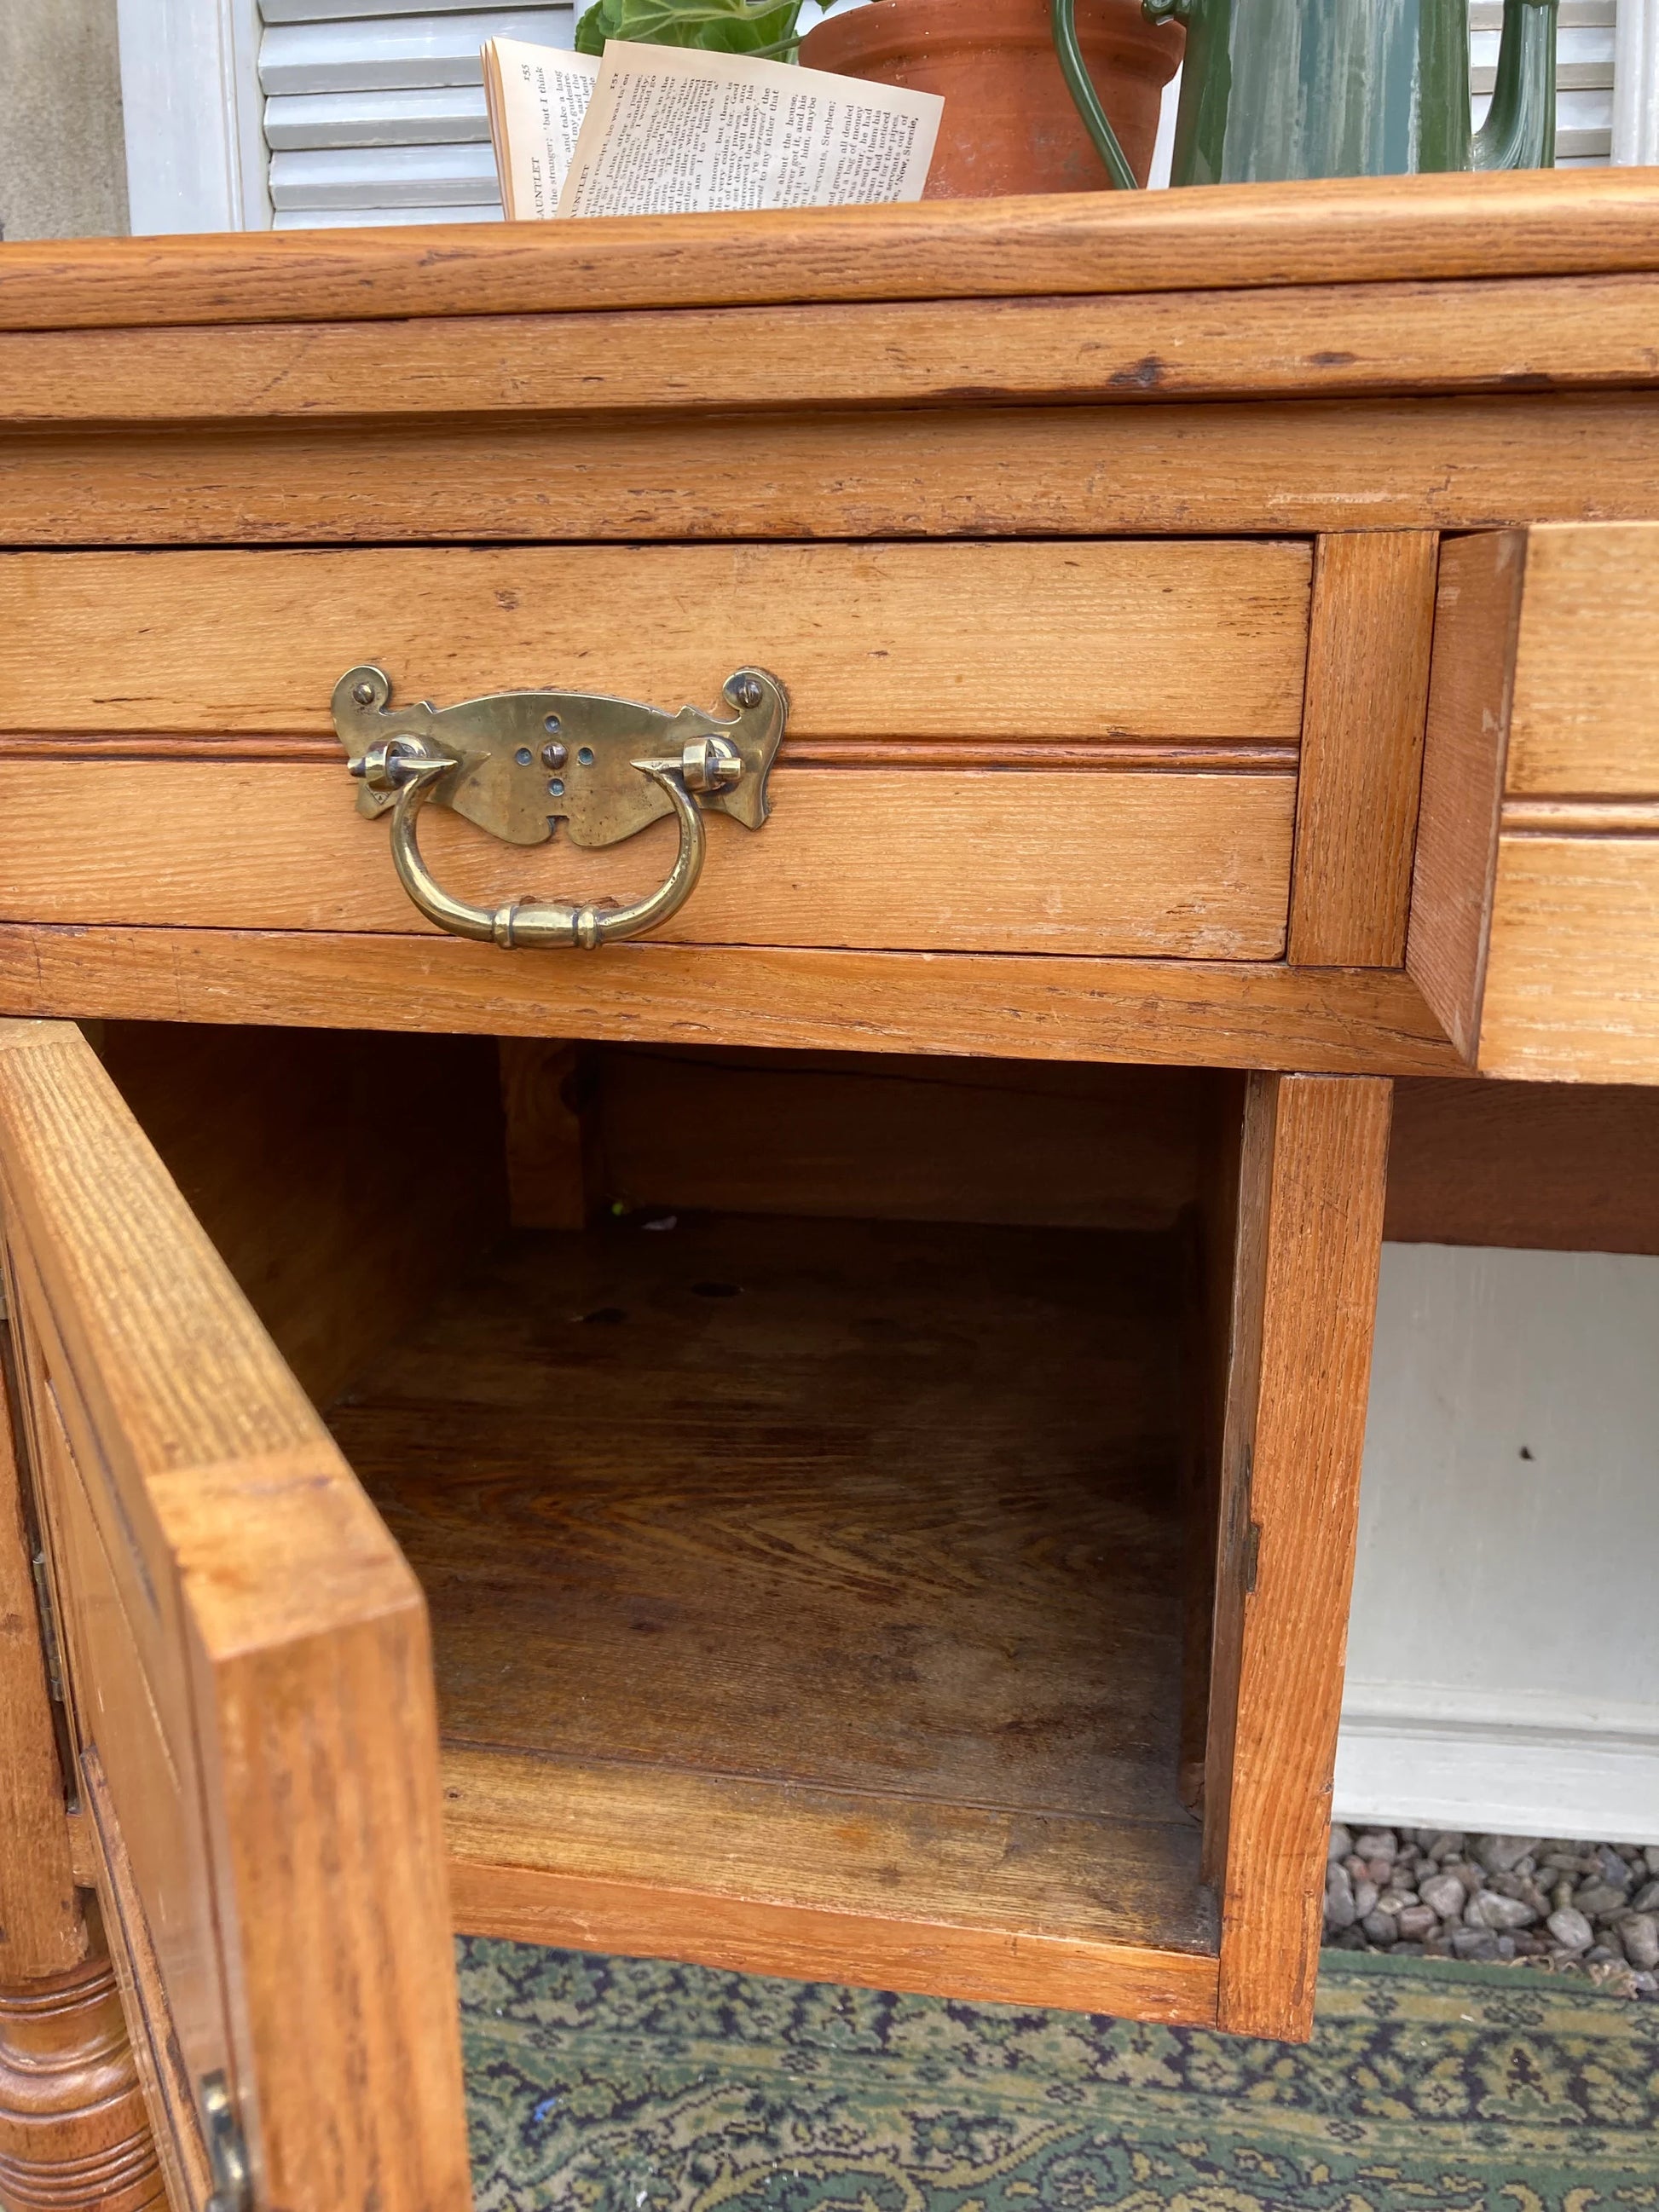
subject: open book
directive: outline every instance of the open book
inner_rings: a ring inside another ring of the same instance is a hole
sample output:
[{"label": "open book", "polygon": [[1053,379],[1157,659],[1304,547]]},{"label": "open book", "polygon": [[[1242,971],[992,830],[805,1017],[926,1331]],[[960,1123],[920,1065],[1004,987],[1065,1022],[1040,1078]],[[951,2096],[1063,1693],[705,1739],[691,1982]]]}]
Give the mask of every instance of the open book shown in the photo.
[{"label": "open book", "polygon": [[857,204],[920,199],[932,158],[944,101],[937,96],[740,54],[611,40],[601,58],[500,38],[483,46],[483,70],[491,134],[507,219]]}]

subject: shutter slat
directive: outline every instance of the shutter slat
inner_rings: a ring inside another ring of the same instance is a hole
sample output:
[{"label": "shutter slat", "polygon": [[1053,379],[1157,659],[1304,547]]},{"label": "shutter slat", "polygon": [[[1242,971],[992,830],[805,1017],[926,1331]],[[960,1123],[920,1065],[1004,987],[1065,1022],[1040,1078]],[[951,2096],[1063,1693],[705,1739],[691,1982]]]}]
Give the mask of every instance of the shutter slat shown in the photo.
[{"label": "shutter slat", "polygon": [[276,230],[394,226],[411,224],[501,222],[502,211],[499,204],[481,207],[447,206],[438,209],[427,207],[384,208],[368,215],[357,210],[276,210],[272,226]]},{"label": "shutter slat", "polygon": [[489,141],[487,106],[483,88],[453,87],[422,91],[361,91],[272,98],[264,106],[264,135],[271,152],[326,148],[386,147]]},{"label": "shutter slat", "polygon": [[499,35],[568,49],[574,41],[574,10],[566,6],[349,20],[268,27],[260,46],[259,72],[262,88],[269,96],[481,85],[480,51],[486,39]]},{"label": "shutter slat", "polygon": [[372,210],[400,206],[444,208],[453,205],[483,205],[499,198],[492,151],[487,143],[276,152],[270,161],[270,185],[273,207]]}]

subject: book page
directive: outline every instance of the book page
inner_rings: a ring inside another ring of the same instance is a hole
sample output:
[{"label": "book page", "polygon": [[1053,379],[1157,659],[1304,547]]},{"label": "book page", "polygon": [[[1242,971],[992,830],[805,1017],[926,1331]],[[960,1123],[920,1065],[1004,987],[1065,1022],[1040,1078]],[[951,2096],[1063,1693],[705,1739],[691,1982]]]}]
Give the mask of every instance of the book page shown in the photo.
[{"label": "book page", "polygon": [[482,59],[490,129],[505,216],[508,221],[544,219],[553,216],[601,65],[595,57],[498,37],[484,43]]},{"label": "book page", "polygon": [[944,100],[937,96],[749,56],[613,40],[609,41],[556,210],[560,216],[694,212],[897,202],[920,199],[932,158]]}]

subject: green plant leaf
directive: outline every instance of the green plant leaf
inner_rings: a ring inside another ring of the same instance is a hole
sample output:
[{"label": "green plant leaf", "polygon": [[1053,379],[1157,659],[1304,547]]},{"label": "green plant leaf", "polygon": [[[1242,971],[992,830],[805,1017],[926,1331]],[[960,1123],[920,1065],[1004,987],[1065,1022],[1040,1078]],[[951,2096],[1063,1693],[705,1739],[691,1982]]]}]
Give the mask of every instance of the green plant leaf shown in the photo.
[{"label": "green plant leaf", "polygon": [[599,55],[609,38],[764,56],[791,52],[799,40],[798,19],[802,0],[595,0],[578,21],[574,43],[577,51]]}]

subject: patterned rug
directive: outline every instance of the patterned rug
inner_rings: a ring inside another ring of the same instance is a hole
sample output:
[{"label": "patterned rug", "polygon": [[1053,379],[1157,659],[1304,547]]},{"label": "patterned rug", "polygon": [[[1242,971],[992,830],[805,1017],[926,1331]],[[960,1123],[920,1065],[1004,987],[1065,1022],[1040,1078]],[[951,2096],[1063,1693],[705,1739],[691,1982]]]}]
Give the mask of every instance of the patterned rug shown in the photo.
[{"label": "patterned rug", "polygon": [[1056,2013],[955,2003],[470,1940],[459,1947],[478,2210],[484,2212],[1643,2212],[1659,2206],[1659,2009],[1547,1976],[1492,1966],[1367,1955],[1323,1964],[1316,2038],[1306,2049]]}]

